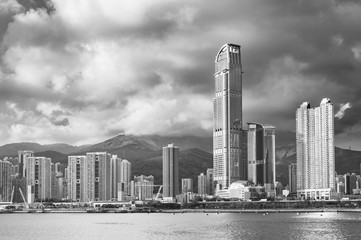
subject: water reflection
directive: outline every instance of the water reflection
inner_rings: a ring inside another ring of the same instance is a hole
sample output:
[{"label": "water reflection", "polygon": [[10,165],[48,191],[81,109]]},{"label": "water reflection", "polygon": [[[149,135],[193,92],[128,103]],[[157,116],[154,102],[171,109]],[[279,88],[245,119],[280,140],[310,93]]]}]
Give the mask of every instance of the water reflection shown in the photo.
[{"label": "water reflection", "polygon": [[51,239],[55,240],[64,239],[84,239],[88,240],[103,239],[219,239],[358,239],[361,234],[361,213],[321,213],[300,213],[269,213],[268,215],[249,213],[236,214],[226,213],[217,214],[213,213],[206,214],[202,213],[168,214],[156,213],[154,214],[13,214],[1,215],[0,222],[1,239]]}]

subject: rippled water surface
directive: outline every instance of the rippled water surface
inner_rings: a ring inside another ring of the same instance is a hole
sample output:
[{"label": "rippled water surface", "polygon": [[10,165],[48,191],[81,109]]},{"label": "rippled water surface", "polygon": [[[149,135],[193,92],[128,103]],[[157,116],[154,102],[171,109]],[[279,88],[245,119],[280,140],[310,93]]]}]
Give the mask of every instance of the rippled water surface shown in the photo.
[{"label": "rippled water surface", "polygon": [[289,213],[271,213],[267,215],[252,213],[217,213],[196,213],[172,214],[166,213],[140,214],[65,214],[57,213],[41,214],[0,214],[0,240],[17,239],[21,240],[36,239],[50,239],[54,240],[67,239],[93,240],[98,239],[361,239],[361,213],[316,213],[303,214]]}]

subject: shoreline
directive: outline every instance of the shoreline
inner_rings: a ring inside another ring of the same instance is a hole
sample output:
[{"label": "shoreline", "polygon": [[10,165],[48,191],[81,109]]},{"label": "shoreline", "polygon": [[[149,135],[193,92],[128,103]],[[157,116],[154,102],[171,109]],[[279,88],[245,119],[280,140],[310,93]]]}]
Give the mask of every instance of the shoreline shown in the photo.
[{"label": "shoreline", "polygon": [[[166,209],[162,210],[162,209],[158,212],[150,212],[146,214],[151,214],[158,213],[174,213],[172,214],[179,213],[177,214],[184,213],[217,213],[215,214],[224,213],[268,213],[299,213],[297,214],[304,213],[311,213],[334,212],[339,213],[346,212],[361,213],[361,209],[353,209],[335,208],[303,209],[298,209],[295,208],[291,209]],[[60,210],[50,209],[46,211],[38,210],[33,212],[23,211],[4,212],[0,212],[0,214],[25,214],[34,213],[38,214],[61,213],[86,213],[93,214],[95,213],[90,213],[85,210]],[[130,214],[135,214],[133,213],[120,213],[112,211],[105,212],[103,213]],[[142,212],[145,213],[147,212]]]},{"label": "shoreline", "polygon": [[361,213],[361,209],[351,209],[335,208],[337,209],[329,208],[325,208],[321,209],[180,209],[166,210],[162,210],[163,213],[304,213],[323,212],[350,212]]}]

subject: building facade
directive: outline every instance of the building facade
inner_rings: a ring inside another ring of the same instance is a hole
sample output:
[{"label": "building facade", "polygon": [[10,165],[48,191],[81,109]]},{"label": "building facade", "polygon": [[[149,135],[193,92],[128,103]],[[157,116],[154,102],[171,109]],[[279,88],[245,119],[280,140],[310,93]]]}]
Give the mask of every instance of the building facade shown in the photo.
[{"label": "building facade", "polygon": [[87,179],[88,171],[87,164],[87,160],[86,156],[68,156],[68,164],[66,177],[67,181],[67,189],[68,199],[73,201],[84,202],[89,201],[87,187],[88,189]]},{"label": "building facade", "polygon": [[103,152],[94,152],[90,153],[87,153],[86,156],[68,156],[67,181],[67,190],[68,198],[74,201],[86,202],[91,201],[106,201],[111,199],[112,184],[111,181],[111,158],[110,154]]},{"label": "building facade", "polygon": [[207,179],[206,174],[205,176],[202,172],[198,177],[198,194],[204,196],[207,194]]},{"label": "building facade", "polygon": [[297,191],[299,197],[315,199],[328,198],[331,196],[331,191],[335,191],[335,166],[334,143],[334,112],[333,105],[329,98],[324,98],[321,102],[320,106],[313,109],[307,101],[301,104],[296,113],[296,138],[297,160]]},{"label": "building facade", "polygon": [[26,176],[26,166],[27,160],[26,162],[27,157],[32,157],[34,156],[34,152],[29,150],[26,150],[22,151],[18,151],[19,169],[19,178],[27,177]]},{"label": "building facade", "polygon": [[193,192],[193,180],[190,178],[185,178],[181,179],[181,193]]},{"label": "building facade", "polygon": [[26,178],[27,194],[28,204],[32,204],[35,200],[38,201],[52,198],[51,193],[51,158],[41,157],[27,157],[25,165],[26,167]]},{"label": "building facade", "polygon": [[248,181],[249,181],[256,185],[266,186],[266,189],[274,189],[274,185],[276,181],[275,164],[275,127],[273,126],[256,123],[248,123]]},{"label": "building facade", "polygon": [[139,176],[134,176],[134,189],[135,195],[138,200],[151,200],[153,199],[154,183],[154,178],[152,175],[148,176],[141,175]]},{"label": "building facade", "polygon": [[118,158],[117,155],[113,155],[111,159],[111,177],[112,189],[111,198],[114,199],[122,200],[124,196],[126,196],[130,195],[130,191],[131,171],[131,163],[125,159]]},{"label": "building facade", "polygon": [[87,158],[88,172],[87,176],[88,192],[88,196],[90,201],[105,201],[110,200],[111,196],[111,171],[110,162],[111,155],[105,152],[94,152],[85,154]]},{"label": "building facade", "polygon": [[163,147],[163,197],[171,197],[175,198],[179,193],[179,148],[174,146],[174,144],[170,144],[166,147]]},{"label": "building facade", "polygon": [[288,180],[289,192],[292,193],[297,193],[297,164],[295,163],[293,163],[288,166],[289,174],[289,182]]},{"label": "building facade", "polygon": [[213,176],[213,170],[214,169],[211,168],[207,169],[206,173],[207,179],[207,195],[214,195],[214,187],[213,183],[214,185]]},{"label": "building facade", "polygon": [[239,45],[231,44],[225,44],[218,52],[215,59],[215,96],[213,100],[213,154],[213,175],[215,183],[219,185],[216,189],[221,189],[228,186],[233,182],[247,178],[247,163],[245,147],[245,136],[242,130],[242,77],[241,50]]},{"label": "building facade", "polygon": [[356,173],[348,173],[344,175],[344,194],[349,195],[354,194],[354,190],[357,189],[358,189],[358,184],[357,177]]},{"label": "building facade", "polygon": [[9,202],[11,201],[12,183],[11,179],[12,171],[12,164],[9,162],[5,160],[0,160],[0,202]]}]

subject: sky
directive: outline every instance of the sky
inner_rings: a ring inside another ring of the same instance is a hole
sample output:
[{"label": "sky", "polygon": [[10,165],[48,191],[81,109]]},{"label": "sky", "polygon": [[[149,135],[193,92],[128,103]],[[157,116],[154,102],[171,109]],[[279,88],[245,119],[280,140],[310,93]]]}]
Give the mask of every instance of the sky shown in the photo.
[{"label": "sky", "polygon": [[99,142],[122,133],[138,135],[153,134],[172,136],[192,135],[199,136],[211,136],[213,120],[214,72],[214,57],[223,44],[230,43],[241,45],[243,76],[243,108],[244,122],[258,122],[272,124],[278,129],[295,131],[295,112],[302,102],[309,101],[313,107],[319,106],[323,97],[329,97],[335,108],[335,137],[337,146],[361,150],[361,1],[341,0],[296,1],[280,0],[224,0],[220,1],[198,0],[121,0],[0,0],[0,144],[17,142],[64,143],[79,145]]}]

